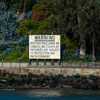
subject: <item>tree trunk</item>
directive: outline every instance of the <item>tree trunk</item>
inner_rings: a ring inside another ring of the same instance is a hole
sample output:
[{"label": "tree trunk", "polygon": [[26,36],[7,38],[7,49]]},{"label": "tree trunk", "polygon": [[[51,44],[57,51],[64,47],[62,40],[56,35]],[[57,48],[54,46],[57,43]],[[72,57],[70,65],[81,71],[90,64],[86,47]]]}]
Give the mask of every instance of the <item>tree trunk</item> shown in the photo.
[{"label": "tree trunk", "polygon": [[25,0],[24,5],[23,13],[25,13],[26,7],[26,1],[28,0]]},{"label": "tree trunk", "polygon": [[17,13],[17,16],[19,16],[20,12],[19,14],[20,10],[21,6],[22,6],[23,0],[21,0],[19,6]]},{"label": "tree trunk", "polygon": [[5,40],[4,36],[2,36],[2,37],[2,41],[4,44]]},{"label": "tree trunk", "polygon": [[95,61],[96,60],[95,53],[95,37],[93,33],[92,44],[92,60]]},{"label": "tree trunk", "polygon": [[[83,59],[84,59],[86,47],[86,40],[85,42],[84,34],[80,34],[79,32],[80,36],[79,40],[80,50],[80,58]],[[81,22],[80,21],[80,15],[78,13],[78,28],[80,29]]]},{"label": "tree trunk", "polygon": [[84,38],[84,36],[80,36],[79,45],[80,43],[80,58],[83,59],[84,59],[86,47],[86,42]]}]

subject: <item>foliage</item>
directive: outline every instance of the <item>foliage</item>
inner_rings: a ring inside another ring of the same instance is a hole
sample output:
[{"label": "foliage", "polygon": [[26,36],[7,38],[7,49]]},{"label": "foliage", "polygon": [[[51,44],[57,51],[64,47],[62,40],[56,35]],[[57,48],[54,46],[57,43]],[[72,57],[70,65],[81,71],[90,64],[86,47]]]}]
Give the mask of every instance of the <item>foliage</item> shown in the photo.
[{"label": "foliage", "polygon": [[[6,55],[3,55],[1,59],[0,57],[0,61],[4,60],[3,61],[15,62],[19,62],[24,61],[22,62],[28,61],[28,50],[23,50],[23,52],[21,47],[15,47],[17,48],[13,49],[13,51],[9,53],[6,53]],[[4,52],[8,52],[6,50],[1,53],[3,54]],[[23,57],[23,55],[24,55],[24,56]]]},{"label": "foliage", "polygon": [[30,34],[31,30],[34,30],[34,33],[37,29],[39,24],[38,21],[36,21],[29,19],[30,20],[26,20],[20,23],[19,30],[18,28],[18,33],[23,34]]},{"label": "foliage", "polygon": [[48,24],[48,21],[46,20],[42,22],[36,20],[28,19],[30,20],[26,20],[21,23],[19,27],[18,32],[20,34],[25,34],[23,35],[28,34],[44,34],[45,32],[45,30]]},{"label": "foliage", "polygon": [[[7,8],[10,8],[12,5],[15,5],[17,7],[18,10],[23,11],[25,5],[27,6],[25,7],[26,8],[26,11],[30,11],[32,9],[32,6],[37,3],[37,0],[3,0],[3,2],[5,3]],[[2,0],[1,0],[2,1]],[[26,3],[26,4],[25,4]]]},{"label": "foliage", "polygon": [[[24,51],[23,56],[28,45],[27,43],[28,41],[28,37],[19,37],[22,35],[37,34],[49,34],[53,33],[54,35],[56,34],[60,34],[61,36],[61,44],[62,50],[66,50],[67,53],[70,58],[72,55],[72,60],[76,49],[79,51],[79,48],[83,48],[86,53],[90,55],[100,55],[100,46],[98,45],[100,41],[100,14],[100,4],[99,0],[94,0],[96,1],[90,0],[42,0],[0,0],[1,9],[0,10],[1,13],[0,18],[0,45],[1,49],[0,50],[4,50],[0,55],[0,59],[4,59],[8,54],[9,50],[13,56],[16,56],[16,58],[20,58],[21,56],[17,53],[20,51],[16,51],[14,48],[7,46],[4,45],[12,43],[19,45],[19,48],[23,48]],[[24,57],[27,57],[24,59],[27,59],[28,55],[27,53]],[[22,20],[18,20],[22,17],[21,15],[23,15]],[[5,8],[5,12],[3,15],[4,7]],[[10,54],[9,56],[6,60],[10,58]],[[6,39],[5,40],[5,41],[2,40]],[[5,42],[5,44],[2,43]]]},{"label": "foliage", "polygon": [[32,17],[33,17],[34,20],[38,20],[39,21],[47,19],[46,18],[46,17],[45,13],[41,12],[38,12],[34,13]]},{"label": "foliage", "polygon": [[[98,28],[100,27],[99,21],[100,19],[100,3],[99,3],[96,1],[80,0],[61,0],[55,1],[57,0],[52,0],[51,2],[47,1],[52,4],[50,4],[52,9],[51,11],[52,13],[50,17],[49,18],[49,22],[50,28],[54,34],[67,34],[65,35],[70,37],[70,39],[74,38],[72,39],[79,41],[79,44],[78,44],[81,49],[79,50],[84,49],[84,52],[89,48],[85,45],[89,43],[89,46],[92,47],[90,46],[91,44],[94,49],[90,50],[92,51],[96,51],[95,50],[94,45],[92,45],[96,43],[95,40],[94,41],[94,43],[92,43],[91,40],[98,38],[96,37],[100,37],[98,34],[100,33]],[[66,40],[65,39],[66,43],[68,42],[67,38]],[[90,41],[88,41],[89,39]]]},{"label": "foliage", "polygon": [[66,51],[73,51],[77,48],[78,48],[76,44],[72,43],[74,42],[72,41],[68,38],[69,37],[65,35],[61,35],[61,42],[62,44],[61,45],[63,50],[66,49]]}]

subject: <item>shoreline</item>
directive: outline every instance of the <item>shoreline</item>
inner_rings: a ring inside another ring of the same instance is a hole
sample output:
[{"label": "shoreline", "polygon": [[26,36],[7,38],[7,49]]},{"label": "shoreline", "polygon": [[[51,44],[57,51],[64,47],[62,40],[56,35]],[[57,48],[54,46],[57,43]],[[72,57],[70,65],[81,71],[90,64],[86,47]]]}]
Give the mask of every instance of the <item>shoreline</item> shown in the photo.
[{"label": "shoreline", "polygon": [[0,90],[4,89],[8,90],[6,89],[11,90],[12,88],[12,90],[16,89],[14,90],[21,90],[36,89],[75,89],[90,90],[90,89],[93,90],[100,90],[100,76],[93,76],[95,75],[85,76],[77,74],[72,76],[66,76],[59,74],[61,75],[52,75],[52,74],[48,76],[49,75],[40,74],[42,75],[37,75],[30,73],[27,75],[16,75],[12,74],[14,75],[7,74],[7,77],[6,75],[2,77],[0,77]]},{"label": "shoreline", "polygon": [[100,91],[100,89],[83,89],[79,88],[81,89],[77,88],[74,88],[71,86],[64,88],[66,87],[57,87],[53,88],[47,87],[29,87],[31,88],[27,87],[29,88],[25,87],[21,87],[15,86],[11,86],[9,87],[4,87],[0,88],[0,91],[10,91],[23,90],[21,91],[26,90],[66,90],[64,91],[69,90],[76,90],[89,91]]},{"label": "shoreline", "polygon": [[6,91],[4,92],[9,91],[25,91],[36,90],[40,91],[40,90],[53,91],[51,90],[56,91],[83,91],[84,92],[89,91],[93,92],[100,91],[100,90],[86,89],[79,89],[75,88],[77,89],[73,88],[4,88],[0,89],[0,91]]},{"label": "shoreline", "polygon": [[27,90],[40,89],[53,90],[61,90],[65,89],[66,90],[70,89],[74,90],[76,89],[70,86],[66,87],[67,88],[63,87],[62,88],[60,87],[53,87],[55,88],[47,87],[38,87],[34,86],[30,87],[26,87],[20,86],[21,87],[15,86],[11,86],[7,87],[4,87],[0,88],[0,90]]}]

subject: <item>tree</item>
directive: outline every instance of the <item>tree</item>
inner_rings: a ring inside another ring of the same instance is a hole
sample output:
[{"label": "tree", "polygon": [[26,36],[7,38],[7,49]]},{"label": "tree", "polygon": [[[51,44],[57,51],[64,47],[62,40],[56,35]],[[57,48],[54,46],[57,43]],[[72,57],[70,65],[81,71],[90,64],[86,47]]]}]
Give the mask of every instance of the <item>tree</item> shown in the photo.
[{"label": "tree", "polygon": [[[57,33],[61,34],[65,34],[72,38],[73,37],[75,36],[76,38],[77,40],[78,38],[80,50],[80,58],[84,58],[86,53],[86,47],[87,39],[89,39],[89,37],[88,37],[91,32],[90,30],[91,28],[94,32],[94,25],[91,25],[95,22],[95,28],[98,33],[100,31],[97,29],[97,25],[99,28],[99,21],[98,21],[100,17],[99,16],[100,12],[99,14],[100,9],[96,7],[97,3],[99,6],[99,3],[92,2],[94,3],[92,4],[96,6],[94,7],[99,11],[94,10],[94,12],[92,12],[93,16],[90,13],[92,9],[91,6],[91,1],[85,0],[53,0],[50,2],[52,6],[51,7],[51,11],[52,13],[50,17],[49,18],[49,23],[51,30],[52,28],[53,33],[57,34]],[[94,35],[90,35],[94,38],[96,37]],[[93,21],[94,18],[96,21]],[[93,38],[92,41],[93,41],[95,40]],[[93,17],[94,15],[97,17]],[[94,33],[93,31],[92,33]],[[93,43],[94,46],[94,43],[94,42]],[[94,53],[94,49],[93,50]],[[95,11],[95,14],[94,13]],[[92,47],[95,48],[93,47],[95,46]]]},{"label": "tree", "polygon": [[23,34],[30,34],[30,32],[33,34],[49,34],[48,27],[48,18],[49,14],[48,16],[49,13],[48,8],[48,4],[45,2],[40,3],[42,4],[39,3],[33,6],[33,15],[31,19],[23,21],[20,25],[18,31],[18,33]]},{"label": "tree", "polygon": [[99,43],[96,41],[99,41],[99,39],[98,39],[100,36],[99,37],[100,29],[100,3],[99,3],[96,1],[91,1],[90,5],[90,9],[89,12],[90,10],[89,20],[90,24],[89,22],[89,30],[90,34],[89,32],[91,38],[92,44],[92,56],[93,54],[92,60],[95,61],[96,59],[96,47],[98,50],[98,45],[95,45]]},{"label": "tree", "polygon": [[[65,37],[62,38],[64,38],[66,37],[63,42],[65,49],[67,48],[71,48],[71,46],[73,46],[72,48],[77,45],[79,45],[80,53],[80,58],[84,58],[86,54],[87,49],[90,48],[91,50],[91,46],[90,46],[92,43],[92,49],[89,53],[92,51],[93,56],[93,60],[95,60],[96,59],[95,54],[95,49],[100,47],[98,45],[96,46],[96,44],[99,43],[100,35],[99,37],[100,29],[99,31],[100,23],[100,3],[96,1],[90,0],[92,1],[86,0],[48,0],[38,0],[38,4],[34,5],[32,9],[33,10],[33,14],[32,19],[27,20],[23,22],[20,24],[18,32],[21,34],[29,34],[31,30],[32,35],[33,34],[52,34],[50,33],[59,34]],[[89,44],[88,46],[86,45]],[[75,42],[76,41],[78,42]]]},{"label": "tree", "polygon": [[85,57],[86,49],[86,41],[87,37],[86,39],[88,32],[88,28],[89,22],[88,24],[89,12],[89,3],[91,3],[87,0],[77,0],[76,3],[77,9],[76,10],[77,24],[77,28],[75,33],[77,33],[75,34],[79,36],[80,53],[80,58],[84,58]]}]

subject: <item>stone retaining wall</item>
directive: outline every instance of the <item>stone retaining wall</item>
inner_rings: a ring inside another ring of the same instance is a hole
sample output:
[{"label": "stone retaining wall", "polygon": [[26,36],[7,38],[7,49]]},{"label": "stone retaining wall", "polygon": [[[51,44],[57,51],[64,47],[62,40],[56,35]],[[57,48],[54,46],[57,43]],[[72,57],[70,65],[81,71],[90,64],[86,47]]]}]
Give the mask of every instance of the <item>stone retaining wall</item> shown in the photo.
[{"label": "stone retaining wall", "polygon": [[[100,66],[100,63],[90,62],[76,62],[78,63],[74,62],[62,62],[61,64],[57,63],[57,62],[52,65],[50,62],[47,62],[46,65],[42,62],[40,62],[37,66],[36,62],[32,62],[30,66],[33,68],[34,67],[47,67],[45,68],[50,67],[54,67],[58,68],[56,67],[69,68],[98,68],[99,70]],[[0,67],[29,67],[27,66],[30,64],[21,62],[15,63],[17,62],[0,62]]]},{"label": "stone retaining wall", "polygon": [[23,74],[33,73],[34,74],[44,74],[48,75],[52,73],[53,74],[55,75],[62,74],[65,76],[70,75],[80,74],[81,75],[88,75],[92,74],[93,75],[100,76],[100,68],[99,63],[61,63],[61,65],[58,64],[60,63],[56,63],[53,65],[50,64],[52,63],[47,63],[45,66],[44,63],[39,63],[39,65],[36,65],[36,63],[32,63],[30,66],[28,63],[16,63],[12,62],[14,63],[7,62],[5,63],[1,62],[0,65],[1,74],[6,72],[7,73]]}]

